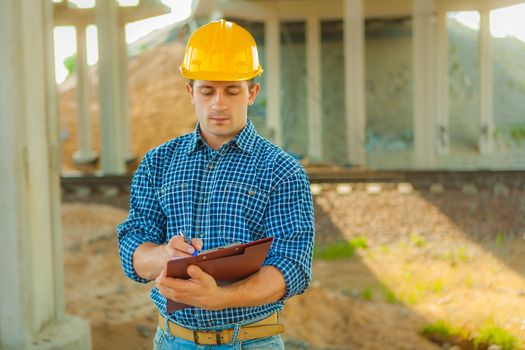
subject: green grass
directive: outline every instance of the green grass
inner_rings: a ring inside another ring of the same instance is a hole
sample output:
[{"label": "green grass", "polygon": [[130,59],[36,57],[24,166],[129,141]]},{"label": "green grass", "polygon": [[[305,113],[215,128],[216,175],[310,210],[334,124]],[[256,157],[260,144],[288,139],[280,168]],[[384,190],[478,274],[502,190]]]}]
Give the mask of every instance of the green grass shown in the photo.
[{"label": "green grass", "polygon": [[63,64],[68,72],[68,76],[69,76],[75,73],[76,69],[76,56],[74,55],[70,56],[69,56],[64,59]]},{"label": "green grass", "polygon": [[491,323],[485,325],[481,330],[480,328],[479,334],[474,340],[474,344],[477,349],[481,345],[496,345],[500,346],[504,350],[512,350],[519,349],[520,343],[518,339],[507,331]]},{"label": "green grass", "polygon": [[354,238],[353,238],[348,242],[355,248],[367,249],[368,247],[368,242],[366,237],[359,236]]},{"label": "green grass", "polygon": [[437,335],[443,337],[448,337],[461,336],[463,332],[449,323],[443,320],[439,320],[427,325],[423,328],[421,333],[426,337],[431,337]]},{"label": "green grass", "polygon": [[525,138],[525,128],[523,127],[512,127],[510,131],[512,139],[517,143],[520,144]]},{"label": "green grass", "polygon": [[464,277],[463,282],[466,287],[471,288],[474,286],[474,281],[471,275],[468,275]]},{"label": "green grass", "polygon": [[416,288],[416,289],[408,291],[408,292],[404,294],[404,298],[406,303],[410,305],[414,305],[419,303],[423,297],[423,293],[421,289]]},{"label": "green grass", "polygon": [[412,244],[417,247],[421,247],[425,245],[426,241],[424,237],[421,235],[417,233],[412,233],[410,239]]},{"label": "green grass", "polygon": [[465,245],[462,245],[456,248],[456,256],[458,260],[462,262],[466,262],[468,261],[467,248]]},{"label": "green grass", "polygon": [[437,279],[431,283],[431,288],[430,288],[432,292],[437,293],[441,292],[442,291],[444,287],[444,283],[441,279]]},{"label": "green grass", "polygon": [[444,259],[449,261],[451,266],[456,266],[457,264],[461,262],[465,263],[469,261],[469,257],[467,253],[467,246],[465,245],[461,245],[452,250],[449,250],[443,257]]},{"label": "green grass", "polygon": [[[497,139],[501,136],[507,136],[511,138],[515,142],[520,145],[525,139],[525,124],[515,124],[515,125],[497,128],[494,129],[494,138]],[[524,86],[520,86],[520,89],[524,89]]]},{"label": "green grass", "polygon": [[385,294],[386,301],[391,304],[395,304],[399,302],[399,301],[394,292],[390,291],[386,291]]},{"label": "green grass", "polygon": [[361,291],[361,298],[365,300],[370,301],[373,299],[373,291],[371,287],[367,287]]},{"label": "green grass", "polygon": [[488,322],[478,331],[478,335],[472,339],[469,335],[468,332],[452,325],[448,322],[443,320],[439,320],[427,325],[422,329],[421,334],[427,338],[438,343],[445,342],[454,342],[461,339],[469,341],[473,346],[474,349],[485,349],[491,345],[497,345],[503,350],[518,350],[520,347],[520,343],[519,339],[507,331],[499,327],[492,322]]},{"label": "green grass", "polygon": [[333,243],[325,246],[319,247],[314,247],[314,256],[321,259],[328,260],[332,260],[348,258],[355,256],[356,250],[359,249],[367,249],[368,247],[367,239],[364,237],[357,237],[347,241],[342,241]]},{"label": "green grass", "polygon": [[505,241],[505,234],[501,231],[497,233],[496,238],[496,245],[497,247],[501,247]]},{"label": "green grass", "polygon": [[424,299],[431,295],[441,293],[445,288],[445,282],[441,279],[423,281],[417,280],[410,281],[407,275],[405,279],[405,285],[403,289],[399,295],[400,300],[405,303],[410,305],[414,305],[420,303]]},{"label": "green grass", "polygon": [[332,260],[348,258],[355,256],[355,248],[348,242],[337,242],[339,243],[334,243],[326,246],[314,249],[314,256],[321,259],[328,260]]}]

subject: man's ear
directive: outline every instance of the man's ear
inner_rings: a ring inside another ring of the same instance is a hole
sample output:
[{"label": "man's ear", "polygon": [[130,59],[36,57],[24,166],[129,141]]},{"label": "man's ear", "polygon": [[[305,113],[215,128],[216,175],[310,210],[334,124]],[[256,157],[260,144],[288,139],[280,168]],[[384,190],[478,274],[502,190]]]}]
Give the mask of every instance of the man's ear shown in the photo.
[{"label": "man's ear", "polygon": [[260,84],[255,82],[249,90],[249,103],[248,103],[251,107],[255,101],[256,97],[258,94],[260,90]]},{"label": "man's ear", "polygon": [[192,105],[193,104],[194,104],[193,88],[192,87],[188,82],[186,82],[185,87],[187,95],[190,97]]}]

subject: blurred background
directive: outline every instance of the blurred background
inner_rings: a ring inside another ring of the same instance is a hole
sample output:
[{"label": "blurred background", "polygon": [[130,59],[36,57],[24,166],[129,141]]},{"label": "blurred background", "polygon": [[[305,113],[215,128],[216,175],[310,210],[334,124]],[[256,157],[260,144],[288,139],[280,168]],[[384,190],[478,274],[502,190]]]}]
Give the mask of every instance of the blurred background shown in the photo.
[{"label": "blurred background", "polygon": [[[131,177],[147,150],[195,129],[195,112],[184,90],[185,80],[178,71],[188,38],[195,29],[209,21],[225,18],[244,26],[255,37],[264,73],[258,81],[263,89],[248,113],[258,132],[300,161],[309,174],[315,207],[316,239],[313,286],[303,295],[291,298],[282,314],[287,349],[525,349],[525,2],[516,0],[38,0],[1,3],[0,37],[8,49],[1,56],[4,81],[0,87],[1,136],[2,192],[0,232],[5,243],[0,255],[1,277],[15,282],[1,286],[0,348],[151,349],[157,314],[148,294],[153,284],[140,285],[125,278],[120,268],[115,227],[127,217]],[[71,334],[69,327],[76,329],[77,338],[57,342],[51,334]]]},{"label": "blurred background", "polygon": [[[352,51],[353,39],[344,38],[342,3],[334,1],[317,5],[307,1],[299,11],[293,2],[220,2],[164,1],[171,13],[126,24],[125,33],[129,63],[128,73],[128,113],[124,119],[131,120],[125,153],[128,159],[139,160],[149,148],[191,129],[186,123],[192,112],[183,99],[172,98],[175,89],[164,90],[163,80],[181,78],[175,74],[166,75],[162,72],[176,72],[189,32],[212,18],[224,17],[238,22],[248,28],[256,38],[263,67],[269,68],[259,81],[264,89],[249,114],[260,132],[300,160],[312,164],[385,170],[418,169],[474,170],[479,169],[523,169],[525,156],[521,145],[525,130],[523,113],[525,29],[521,23],[525,15],[523,4],[497,9],[502,4],[483,1],[472,4],[457,2],[437,2],[435,6],[441,18],[435,17],[430,41],[423,39],[424,48],[417,50],[411,1],[385,2],[377,1],[364,2],[362,13],[365,22],[356,60],[348,59],[345,64],[345,49]],[[97,121],[97,68],[87,68],[91,99],[84,107],[91,123],[78,136],[76,78],[78,73],[76,63],[75,26],[55,27],[56,79],[60,86],[61,135],[63,139],[64,171],[101,169],[100,164],[82,168],[82,163],[102,155]],[[98,61],[96,25],[88,25],[84,35],[88,67]],[[481,39],[480,12],[455,10],[485,8],[486,25],[491,35],[487,43]],[[169,126],[157,128],[155,118],[164,112],[170,121]],[[167,61],[138,63],[148,54],[159,58],[163,51]],[[352,96],[360,96],[362,107],[347,107]],[[423,61],[421,76],[413,76],[418,59]],[[428,77],[433,79],[422,90],[413,88]],[[146,85],[154,97],[144,104]],[[76,6],[94,6],[94,1],[78,1]],[[138,1],[121,1],[121,6],[137,5]],[[271,29],[276,29],[275,38],[268,38]],[[362,70],[354,77],[351,69]],[[278,23],[270,24],[277,14]],[[183,83],[179,79],[169,86]],[[177,114],[169,113],[173,109],[181,111]],[[83,144],[78,139],[89,137]],[[149,80],[139,80],[141,74]],[[484,63],[484,55],[491,63]]]}]

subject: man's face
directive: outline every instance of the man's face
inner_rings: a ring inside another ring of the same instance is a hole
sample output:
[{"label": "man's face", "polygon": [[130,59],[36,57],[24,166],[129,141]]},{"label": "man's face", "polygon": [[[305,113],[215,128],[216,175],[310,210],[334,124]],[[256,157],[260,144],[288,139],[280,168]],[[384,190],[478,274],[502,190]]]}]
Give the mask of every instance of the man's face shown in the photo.
[{"label": "man's face", "polygon": [[203,137],[210,146],[215,149],[226,143],[235,137],[238,133],[247,123],[247,110],[248,106],[253,104],[260,88],[259,84],[254,84],[250,89],[246,81],[234,82],[227,82],[207,81],[195,80],[192,88],[188,82],[186,85],[186,89],[191,98],[192,102],[195,106],[197,117],[200,123],[200,130]]}]

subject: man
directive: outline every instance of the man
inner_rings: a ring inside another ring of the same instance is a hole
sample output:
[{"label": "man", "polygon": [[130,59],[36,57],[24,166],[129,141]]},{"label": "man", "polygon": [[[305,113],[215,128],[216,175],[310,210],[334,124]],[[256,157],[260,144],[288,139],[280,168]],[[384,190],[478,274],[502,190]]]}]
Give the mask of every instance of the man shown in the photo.
[{"label": "man", "polygon": [[[170,141],[148,152],[134,176],[131,191],[129,217],[117,228],[121,261],[126,275],[139,282],[156,281],[150,296],[160,312],[159,323],[154,341],[154,349],[198,349],[200,345],[219,346],[224,349],[285,349],[281,338],[282,326],[278,326],[277,312],[283,308],[285,299],[303,292],[310,285],[314,230],[312,200],[307,177],[301,165],[280,149],[258,135],[247,115],[247,108],[254,103],[261,86],[252,79],[262,74],[254,39],[246,30],[232,22],[221,20],[200,27],[189,40],[180,72],[187,78],[186,91],[195,107],[198,121],[195,131]],[[214,278],[193,265],[188,268],[189,280],[166,277],[166,262],[172,258],[190,256],[197,250],[213,248],[234,242],[248,242],[272,236],[273,243],[260,271],[234,284],[219,287]],[[166,298],[193,306],[167,314]]]}]

